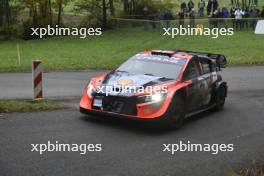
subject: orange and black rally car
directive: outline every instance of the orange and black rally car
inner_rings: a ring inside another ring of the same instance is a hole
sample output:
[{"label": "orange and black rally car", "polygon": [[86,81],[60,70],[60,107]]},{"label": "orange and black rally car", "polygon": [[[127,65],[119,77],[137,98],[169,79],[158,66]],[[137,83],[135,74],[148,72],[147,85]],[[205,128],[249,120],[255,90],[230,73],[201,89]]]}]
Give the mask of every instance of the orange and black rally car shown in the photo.
[{"label": "orange and black rally car", "polygon": [[213,108],[220,111],[223,108],[227,94],[227,83],[223,81],[219,71],[226,66],[226,59],[224,55],[179,50],[173,51],[152,50],[148,51],[144,51],[130,58],[116,69],[108,73],[99,75],[91,79],[83,94],[80,104],[80,112],[87,114],[100,114],[120,116],[124,118],[139,119],[154,119],[164,123],[171,127],[180,127],[186,117],[190,116],[203,111]]}]

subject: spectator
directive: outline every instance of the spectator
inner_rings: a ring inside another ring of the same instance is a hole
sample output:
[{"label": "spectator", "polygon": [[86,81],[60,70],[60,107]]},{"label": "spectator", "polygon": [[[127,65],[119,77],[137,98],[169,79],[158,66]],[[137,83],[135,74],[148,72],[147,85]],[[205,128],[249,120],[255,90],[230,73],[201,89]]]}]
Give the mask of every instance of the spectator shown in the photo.
[{"label": "spectator", "polygon": [[217,24],[218,22],[217,27],[219,27],[220,28],[224,26],[224,21],[223,16],[224,18],[223,12],[221,8],[220,7],[217,11],[217,14],[216,15],[218,19]]},{"label": "spectator", "polygon": [[223,25],[226,29],[227,27],[227,21],[228,20],[224,19],[229,17],[229,12],[227,8],[225,7],[222,8],[223,18],[224,18],[223,21]]},{"label": "spectator", "polygon": [[204,14],[205,2],[204,0],[199,0],[198,5],[198,13],[201,18]]},{"label": "spectator", "polygon": [[185,14],[183,10],[182,10],[178,13],[179,17],[179,26],[184,26],[184,20]]},{"label": "spectator", "polygon": [[189,0],[188,5],[188,12],[190,13],[194,7],[194,4],[192,0]]},{"label": "spectator", "polygon": [[242,29],[242,17],[244,14],[243,10],[239,8],[237,8],[234,14],[235,16],[236,26],[236,28],[237,30],[239,25],[240,29]]},{"label": "spectator", "polygon": [[218,14],[218,10],[215,10],[212,14],[211,18],[209,18],[209,25],[211,29],[213,28],[217,28],[218,26],[218,18],[217,20]]},{"label": "spectator", "polygon": [[207,5],[207,16],[211,16],[212,14],[213,0],[208,0]]},{"label": "spectator", "polygon": [[182,2],[180,6],[181,8],[181,12],[182,10],[185,15],[187,12],[187,6],[185,2]]},{"label": "spectator", "polygon": [[219,4],[218,5],[218,0],[213,0],[212,5],[213,6],[212,9],[214,13],[218,8]]},{"label": "spectator", "polygon": [[243,17],[242,15],[243,21],[243,29],[245,27],[247,30],[249,26],[248,19],[250,14],[249,13],[249,8],[247,7],[243,9],[244,13]]},{"label": "spectator", "polygon": [[215,13],[218,9],[218,1],[216,0],[208,0],[207,10],[207,14],[208,16],[212,16],[214,12]]},{"label": "spectator", "polygon": [[235,28],[235,19],[234,21],[235,15],[235,10],[236,10],[234,6],[232,6],[232,8],[230,10],[230,16],[232,19],[232,23],[234,30]]},{"label": "spectator", "polygon": [[262,10],[260,16],[260,17],[264,18],[264,7],[263,5]]},{"label": "spectator", "polygon": [[229,16],[229,12],[227,8],[225,7],[223,7],[222,10],[223,14],[223,18],[228,18]]},{"label": "spectator", "polygon": [[190,20],[190,27],[193,27],[194,29],[195,25],[195,12],[194,7],[189,14]]},{"label": "spectator", "polygon": [[255,7],[257,6],[253,6],[253,7],[250,12],[250,17],[253,18],[251,23],[251,27],[252,27],[254,31],[257,23],[257,19],[259,15],[259,10]]}]

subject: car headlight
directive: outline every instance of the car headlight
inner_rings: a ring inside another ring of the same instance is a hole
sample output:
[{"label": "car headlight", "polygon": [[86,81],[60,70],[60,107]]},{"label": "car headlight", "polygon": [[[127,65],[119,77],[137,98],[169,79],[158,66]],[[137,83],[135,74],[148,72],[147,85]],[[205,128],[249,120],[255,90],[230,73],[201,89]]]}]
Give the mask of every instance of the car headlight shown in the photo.
[{"label": "car headlight", "polygon": [[87,88],[87,93],[88,97],[92,98],[92,95],[95,90],[94,86],[91,84],[89,84]]},{"label": "car headlight", "polygon": [[166,94],[162,93],[156,93],[154,94],[153,94],[145,96],[145,102],[159,102],[164,100],[166,96]]},{"label": "car headlight", "polygon": [[151,101],[158,102],[162,100],[163,98],[163,94],[159,93],[151,95]]}]

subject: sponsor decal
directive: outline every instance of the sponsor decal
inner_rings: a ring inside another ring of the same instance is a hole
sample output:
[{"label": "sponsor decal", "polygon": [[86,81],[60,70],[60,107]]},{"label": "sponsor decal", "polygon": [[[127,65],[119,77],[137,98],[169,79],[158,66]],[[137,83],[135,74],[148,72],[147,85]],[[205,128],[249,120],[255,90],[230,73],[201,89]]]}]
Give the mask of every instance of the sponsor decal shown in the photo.
[{"label": "sponsor decal", "polygon": [[180,65],[185,65],[183,64],[187,61],[183,58],[171,57],[162,55],[158,55],[142,54],[138,54],[131,58],[133,59],[138,60],[152,61],[156,61],[168,63]]},{"label": "sponsor decal", "polygon": [[125,78],[121,78],[123,79],[119,79],[117,82],[117,85],[122,86],[128,86],[133,84],[133,80],[131,79]]}]

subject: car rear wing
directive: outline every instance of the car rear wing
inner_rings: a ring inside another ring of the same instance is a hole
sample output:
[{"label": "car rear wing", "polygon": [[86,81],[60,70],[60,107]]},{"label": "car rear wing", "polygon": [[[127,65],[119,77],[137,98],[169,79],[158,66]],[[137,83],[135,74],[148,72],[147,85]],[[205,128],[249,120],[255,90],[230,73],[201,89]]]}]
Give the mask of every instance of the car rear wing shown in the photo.
[{"label": "car rear wing", "polygon": [[180,50],[176,50],[176,52],[182,52],[198,56],[198,57],[211,59],[214,60],[217,66],[217,67],[221,68],[225,68],[227,64],[227,60],[225,56],[221,54],[214,54],[210,53],[196,52],[192,51]]}]

